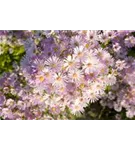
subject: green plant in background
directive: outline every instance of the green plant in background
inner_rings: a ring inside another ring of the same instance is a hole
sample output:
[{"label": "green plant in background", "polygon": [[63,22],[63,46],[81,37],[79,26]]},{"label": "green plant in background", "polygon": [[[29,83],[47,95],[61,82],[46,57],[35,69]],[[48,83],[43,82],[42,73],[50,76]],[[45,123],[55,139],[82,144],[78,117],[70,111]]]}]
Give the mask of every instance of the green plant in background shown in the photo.
[{"label": "green plant in background", "polygon": [[0,43],[0,54],[1,52],[0,57],[0,74],[2,74],[4,72],[11,72],[13,69],[13,63],[17,62],[15,63],[19,64],[22,57],[23,56],[25,55],[25,50],[23,45],[22,45],[11,43],[7,44],[9,43]]}]

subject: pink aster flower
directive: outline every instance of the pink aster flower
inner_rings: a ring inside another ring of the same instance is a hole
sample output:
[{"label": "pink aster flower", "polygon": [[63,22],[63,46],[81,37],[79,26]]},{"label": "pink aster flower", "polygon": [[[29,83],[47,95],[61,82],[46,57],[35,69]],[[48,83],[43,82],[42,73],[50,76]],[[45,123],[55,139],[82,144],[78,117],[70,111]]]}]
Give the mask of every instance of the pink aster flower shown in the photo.
[{"label": "pink aster flower", "polygon": [[100,48],[96,49],[94,51],[96,55],[97,58],[101,60],[103,60],[105,56],[103,55],[109,55],[104,49]]},{"label": "pink aster flower", "polygon": [[117,30],[117,37],[118,35],[121,39],[122,38],[127,35],[128,35],[129,31],[130,30]]},{"label": "pink aster flower", "polygon": [[126,69],[126,64],[125,60],[117,60],[116,63],[116,65],[115,65],[118,71],[120,71],[124,69],[125,67]]},{"label": "pink aster flower", "polygon": [[61,70],[62,64],[61,60],[56,56],[53,56],[49,58],[45,61],[45,65],[48,66],[49,69],[53,71],[59,72]]},{"label": "pink aster flower", "polygon": [[66,87],[68,92],[70,93],[68,94],[74,95],[77,87],[76,83],[72,82],[67,82],[67,83]]},{"label": "pink aster flower", "polygon": [[96,70],[97,67],[99,62],[97,58],[95,57],[90,57],[92,58],[88,57],[85,61],[84,59],[83,66],[83,68],[86,74],[90,73],[92,71]]},{"label": "pink aster flower", "polygon": [[85,60],[87,56],[85,48],[82,46],[74,48],[74,55],[77,60],[81,61],[81,62]]},{"label": "pink aster flower", "polygon": [[4,118],[5,119],[13,119],[14,117],[11,109],[9,108],[3,108],[2,111],[2,115]]},{"label": "pink aster flower", "polygon": [[59,95],[63,95],[63,97],[66,93],[67,94],[66,86],[65,83],[61,83],[63,84],[55,84],[54,86],[55,88],[55,92]]},{"label": "pink aster flower", "polygon": [[116,79],[115,75],[111,74],[109,74],[106,79],[106,84],[111,85],[111,86],[115,84],[116,83]]},{"label": "pink aster flower", "polygon": [[97,31],[95,30],[89,30],[91,31],[87,31],[87,37],[86,37],[88,41],[94,41],[98,39],[97,36]]},{"label": "pink aster flower", "polygon": [[114,42],[113,47],[114,52],[119,53],[121,49],[121,47],[119,43],[115,43]]},{"label": "pink aster flower", "polygon": [[72,47],[77,47],[75,46],[79,47],[77,46],[82,45],[83,41],[82,36],[76,36],[71,38],[71,42],[70,42]]},{"label": "pink aster flower", "polygon": [[106,30],[105,33],[109,39],[113,39],[116,35],[115,31],[111,30]]},{"label": "pink aster flower", "polygon": [[15,107],[15,101],[12,99],[8,99],[6,102],[6,106],[10,108],[8,109],[11,109]]},{"label": "pink aster flower", "polygon": [[130,36],[126,38],[125,41],[125,45],[129,48],[134,47],[135,45],[135,37],[134,36]]},{"label": "pink aster flower", "polygon": [[85,80],[89,81],[87,80],[93,81],[98,77],[99,73],[98,69],[93,70],[89,71],[89,73],[86,73],[85,76]]},{"label": "pink aster flower", "polygon": [[79,63],[77,62],[75,57],[70,55],[68,55],[66,59],[64,61],[64,67],[66,70],[70,70],[76,68],[80,67],[79,66]]},{"label": "pink aster flower", "polygon": [[97,67],[100,75],[107,75],[109,73],[109,69],[107,65],[103,63],[101,63],[101,65],[100,63],[98,67]]},{"label": "pink aster flower", "polygon": [[106,43],[108,40],[108,35],[105,33],[100,34],[98,37],[100,42],[101,41],[102,43]]},{"label": "pink aster flower", "polygon": [[77,69],[73,70],[70,70],[68,74],[69,80],[72,81],[79,82],[83,77],[83,72],[81,70]]},{"label": "pink aster flower", "polygon": [[92,90],[90,89],[92,88],[88,88],[87,90],[82,92],[85,99],[88,99],[86,100],[90,102],[93,103],[99,100],[100,96],[98,93]]},{"label": "pink aster flower", "polygon": [[61,111],[60,112],[60,107],[56,105],[52,106],[50,109],[50,113],[54,115],[56,115],[60,113]]},{"label": "pink aster flower", "polygon": [[71,106],[71,112],[75,115],[79,115],[81,111],[82,113],[84,110],[83,104],[77,99]]},{"label": "pink aster flower", "polygon": [[91,86],[92,92],[93,90],[95,94],[96,93],[100,95],[106,94],[104,92],[104,91],[106,87],[103,83],[96,81],[92,83]]},{"label": "pink aster flower", "polygon": [[54,76],[54,83],[52,84],[56,85],[54,84],[59,85],[63,85],[66,80],[65,75],[64,75],[61,73],[55,73]]},{"label": "pink aster flower", "polygon": [[26,105],[25,102],[19,100],[16,105],[19,110],[25,110]]}]

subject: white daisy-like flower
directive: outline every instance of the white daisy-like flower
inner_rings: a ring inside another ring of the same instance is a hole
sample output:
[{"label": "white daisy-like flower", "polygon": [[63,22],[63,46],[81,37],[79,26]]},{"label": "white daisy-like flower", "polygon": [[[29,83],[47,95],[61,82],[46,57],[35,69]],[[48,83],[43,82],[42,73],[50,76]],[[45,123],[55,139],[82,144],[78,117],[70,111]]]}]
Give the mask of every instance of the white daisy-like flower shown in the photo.
[{"label": "white daisy-like flower", "polygon": [[36,77],[36,82],[41,83],[45,80],[45,77],[43,73],[41,74],[37,74]]},{"label": "white daisy-like flower", "polygon": [[24,102],[19,100],[16,105],[17,107],[17,108],[21,109],[25,109],[26,104]]},{"label": "white daisy-like flower", "polygon": [[126,64],[125,60],[120,60],[120,59],[116,61],[116,65],[115,65],[118,71],[120,71],[124,69],[125,67],[126,69]]},{"label": "white daisy-like flower", "polygon": [[71,46],[74,46],[72,47],[77,46],[78,46],[82,44],[82,37],[80,36],[74,36],[76,37],[72,37],[71,40]]},{"label": "white daisy-like flower", "polygon": [[86,93],[88,98],[91,103],[93,103],[99,100],[100,96],[98,93],[93,90],[90,89],[89,91],[88,89]]},{"label": "white daisy-like flower", "polygon": [[83,103],[81,103],[77,100],[76,102],[76,99],[74,105],[73,103],[71,107],[72,109],[71,110],[72,114],[77,115],[78,115],[82,112],[84,111],[84,106],[81,104]]},{"label": "white daisy-like flower", "polygon": [[114,60],[110,54],[106,51],[104,49],[104,53],[103,57],[104,55],[103,60],[104,61],[106,65],[113,65],[114,61]]},{"label": "white daisy-like flower", "polygon": [[99,72],[100,75],[107,75],[109,71],[109,69],[104,63],[100,63],[97,68]]},{"label": "white daisy-like flower", "polygon": [[12,109],[7,108],[3,108],[1,114],[4,118],[8,117],[9,118],[13,118],[13,114],[11,110]]},{"label": "white daisy-like flower", "polygon": [[124,39],[126,40],[124,41],[126,46],[130,48],[135,46],[135,37],[134,36],[130,36]]},{"label": "white daisy-like flower", "polygon": [[36,77],[36,81],[37,83],[50,82],[50,81],[53,82],[53,73],[49,70],[46,68],[41,71],[43,72],[38,72],[35,77]]},{"label": "white daisy-like flower", "polygon": [[66,70],[71,69],[77,68],[79,65],[78,61],[77,63],[75,57],[70,55],[68,55],[66,59],[64,61],[64,68],[66,68]]},{"label": "white daisy-like flower", "polygon": [[36,68],[38,71],[42,71],[45,67],[45,61],[42,59],[41,59],[37,58],[39,59],[35,59],[33,63],[32,61],[33,65],[30,67],[34,68],[32,67],[36,67]]},{"label": "white daisy-like flower", "polygon": [[99,76],[96,81],[105,86],[105,88],[108,84],[107,75],[103,76]]},{"label": "white daisy-like flower", "polygon": [[97,90],[93,88],[95,87],[93,87],[90,85],[88,86],[83,89],[82,90],[81,92],[82,96],[84,99],[87,105],[90,101],[92,103],[98,101],[100,97],[100,93],[95,91]]},{"label": "white daisy-like flower", "polygon": [[74,48],[74,55],[76,58],[77,59],[80,61],[84,61],[86,58],[87,57],[86,52],[83,46],[78,47]]},{"label": "white daisy-like flower", "polygon": [[97,48],[99,49],[95,49],[94,51],[97,57],[98,58],[102,60],[104,57],[104,53],[106,53],[105,50],[101,49],[103,48]]},{"label": "white daisy-like flower", "polygon": [[106,79],[106,83],[109,85],[114,85],[116,82],[116,78],[113,74],[109,74]]},{"label": "white daisy-like flower", "polygon": [[126,116],[129,118],[133,118],[135,114],[135,111],[129,110],[126,112]]},{"label": "white daisy-like flower", "polygon": [[42,71],[46,76],[49,76],[49,72],[51,75],[52,72],[48,69],[50,68],[45,67]]},{"label": "white daisy-like flower", "polygon": [[97,31],[93,30],[88,30],[87,33],[87,38],[86,36],[87,40],[92,41],[97,40]]},{"label": "white daisy-like flower", "polygon": [[102,42],[103,43],[107,42],[108,40],[108,35],[105,33],[100,34],[98,36],[98,40]]},{"label": "white daisy-like flower", "polygon": [[97,58],[102,61],[104,61],[102,62],[106,64],[104,65],[110,66],[108,65],[112,66],[114,61],[112,57],[107,51],[102,49],[103,48],[98,48],[100,49],[95,49],[95,53]]},{"label": "white daisy-like flower", "polygon": [[8,99],[6,103],[6,106],[11,107],[13,107],[15,103],[16,102],[12,99]]},{"label": "white daisy-like flower", "polygon": [[104,32],[107,36],[109,39],[113,39],[115,36],[115,31],[111,30],[105,30]]},{"label": "white daisy-like flower", "polygon": [[[82,106],[82,110],[85,106],[86,107],[88,103],[87,102],[85,98],[81,96],[79,96],[76,98],[76,102],[80,103],[80,105]],[[80,111],[82,112],[84,110]]]},{"label": "white daisy-like flower", "polygon": [[9,41],[8,40],[6,36],[4,34],[2,37],[1,35],[0,43],[5,44]]},{"label": "white daisy-like flower", "polygon": [[74,52],[75,56],[80,57],[83,55],[84,48],[85,47],[82,46],[74,48]]},{"label": "white daisy-like flower", "polygon": [[71,81],[77,81],[75,82],[82,80],[83,76],[83,74],[81,70],[77,69],[69,71],[68,76]]},{"label": "white daisy-like flower", "polygon": [[63,85],[65,80],[65,76],[61,73],[55,73],[54,76],[54,81],[53,85],[56,85],[54,84],[59,85]]},{"label": "white daisy-like flower", "polygon": [[54,86],[56,90],[54,91],[59,95],[64,95],[66,92],[66,87],[64,83],[60,83],[62,84],[55,84]]},{"label": "white daisy-like flower", "polygon": [[53,56],[49,58],[45,61],[45,65],[47,65],[50,70],[51,68],[51,70],[59,72],[62,66],[62,63],[60,59],[56,56]]},{"label": "white daisy-like flower", "polygon": [[56,104],[57,105],[60,99],[58,99],[60,98],[55,95],[50,95],[52,96],[48,95],[50,96],[45,100],[45,104],[50,107],[52,107]]},{"label": "white daisy-like flower", "polygon": [[104,84],[103,84],[100,82],[96,82],[98,81],[92,83],[94,84],[91,85],[92,89],[93,92],[94,90],[94,93],[101,94],[103,95],[104,93],[105,88]]},{"label": "white daisy-like flower", "polygon": [[97,58],[95,57],[90,57],[92,58],[87,58],[83,63],[83,68],[85,71],[85,73],[90,73],[91,71],[96,69],[98,65],[99,62]]}]

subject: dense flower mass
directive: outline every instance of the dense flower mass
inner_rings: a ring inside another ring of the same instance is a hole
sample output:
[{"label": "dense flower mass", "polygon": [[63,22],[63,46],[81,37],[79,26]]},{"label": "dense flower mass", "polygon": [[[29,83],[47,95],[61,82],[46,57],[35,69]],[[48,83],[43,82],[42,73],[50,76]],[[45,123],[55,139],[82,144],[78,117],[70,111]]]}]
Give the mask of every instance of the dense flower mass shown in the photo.
[{"label": "dense flower mass", "polygon": [[97,30],[99,31],[69,30],[50,30],[46,31],[43,30],[39,31],[0,31],[0,60],[7,54],[6,56],[10,56],[5,64],[0,65],[1,68],[9,63],[11,67],[4,70],[2,70],[0,80],[0,118],[5,119],[68,119],[68,115],[79,116],[89,104],[99,101],[102,106],[106,106],[118,112],[122,111],[122,109],[126,109],[126,114],[128,118],[133,118],[135,115],[135,58],[135,37],[134,35],[135,31],[123,30]]}]

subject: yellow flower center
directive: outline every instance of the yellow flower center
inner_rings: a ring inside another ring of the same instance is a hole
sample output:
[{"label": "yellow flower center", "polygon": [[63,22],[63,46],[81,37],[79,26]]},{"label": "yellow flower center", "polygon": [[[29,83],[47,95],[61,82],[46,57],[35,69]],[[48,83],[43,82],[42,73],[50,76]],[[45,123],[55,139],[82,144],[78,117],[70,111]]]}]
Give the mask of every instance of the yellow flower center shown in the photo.
[{"label": "yellow flower center", "polygon": [[88,43],[84,46],[87,48],[89,48],[89,44]]},{"label": "yellow flower center", "polygon": [[64,87],[61,87],[60,90],[62,93],[64,91]]},{"label": "yellow flower center", "polygon": [[46,74],[45,72],[45,75],[48,79],[50,77],[50,73],[48,71]]},{"label": "yellow flower center", "polygon": [[68,66],[72,66],[73,64],[73,62],[71,60],[68,64],[70,65]]},{"label": "yellow flower center", "polygon": [[80,102],[83,102],[83,98],[80,98]]},{"label": "yellow flower center", "polygon": [[77,74],[75,72],[73,75],[73,78],[77,78]]},{"label": "yellow flower center", "polygon": [[103,56],[101,52],[97,52],[99,53],[97,54],[100,58],[101,57]]},{"label": "yellow flower center", "polygon": [[85,85],[82,83],[80,86],[81,89],[83,89]]},{"label": "yellow flower center", "polygon": [[101,88],[101,87],[98,83],[97,88]]},{"label": "yellow flower center", "polygon": [[56,67],[56,64],[51,64],[51,67],[54,68]]},{"label": "yellow flower center", "polygon": [[79,110],[79,106],[76,105],[75,108],[77,110]]},{"label": "yellow flower center", "polygon": [[58,50],[58,48],[54,48],[54,51],[57,52]]},{"label": "yellow flower center", "polygon": [[90,77],[94,77],[94,73],[90,73],[89,75]]},{"label": "yellow flower center", "polygon": [[93,65],[90,63],[88,63],[87,66],[90,67]]},{"label": "yellow flower center", "polygon": [[104,67],[102,70],[101,68],[101,73],[104,73],[105,71]]},{"label": "yellow flower center", "polygon": [[62,79],[60,76],[56,78],[57,81],[61,81]]},{"label": "yellow flower center", "polygon": [[53,106],[52,111],[55,112],[56,110],[55,106],[54,108]]},{"label": "yellow flower center", "polygon": [[42,76],[40,76],[39,79],[42,83],[43,82],[45,78]]},{"label": "yellow flower center", "polygon": [[78,56],[81,57],[83,53],[81,51],[80,53],[79,51]]}]

